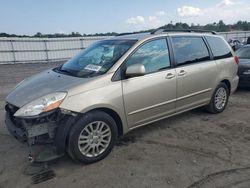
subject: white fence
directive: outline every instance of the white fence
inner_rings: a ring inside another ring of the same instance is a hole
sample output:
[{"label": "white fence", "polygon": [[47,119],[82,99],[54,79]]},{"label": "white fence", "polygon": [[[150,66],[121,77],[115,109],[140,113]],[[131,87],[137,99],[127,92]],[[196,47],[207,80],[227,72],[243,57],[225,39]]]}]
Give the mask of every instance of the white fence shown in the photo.
[{"label": "white fence", "polygon": [[230,39],[237,39],[241,42],[246,42],[248,37],[250,37],[250,31],[237,31],[233,32],[220,32],[219,34],[223,36],[227,41]]},{"label": "white fence", "polygon": [[16,63],[35,62],[66,60],[73,56],[82,49],[86,48],[86,47],[95,42],[108,37],[75,37],[73,38],[55,38],[47,39],[49,38],[44,39],[38,38],[0,38],[0,64]]},{"label": "white fence", "polygon": [[[85,48],[94,42],[98,41],[102,39],[109,38],[107,37],[78,37],[76,38],[52,38],[48,39],[48,38],[44,39],[38,38],[0,38],[0,64],[18,63],[54,61],[67,60],[73,56],[81,50]],[[245,32],[228,32],[218,33],[223,36],[224,36],[227,40],[231,38],[235,38],[241,41],[245,41],[250,35],[250,30]]]}]

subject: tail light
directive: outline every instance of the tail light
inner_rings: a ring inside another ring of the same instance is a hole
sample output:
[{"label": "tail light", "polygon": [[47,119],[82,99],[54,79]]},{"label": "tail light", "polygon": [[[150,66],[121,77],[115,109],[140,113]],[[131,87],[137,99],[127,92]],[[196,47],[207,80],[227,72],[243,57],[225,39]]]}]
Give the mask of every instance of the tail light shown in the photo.
[{"label": "tail light", "polygon": [[238,65],[239,64],[239,60],[238,56],[234,56],[235,63]]}]

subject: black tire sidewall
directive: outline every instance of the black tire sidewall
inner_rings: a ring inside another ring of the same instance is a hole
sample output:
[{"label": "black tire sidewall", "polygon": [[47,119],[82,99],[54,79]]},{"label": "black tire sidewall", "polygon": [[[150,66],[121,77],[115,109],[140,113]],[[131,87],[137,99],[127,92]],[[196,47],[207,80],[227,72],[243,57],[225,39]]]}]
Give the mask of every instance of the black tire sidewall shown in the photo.
[{"label": "black tire sidewall", "polygon": [[[213,109],[216,113],[220,113],[224,111],[228,103],[229,97],[229,90],[226,84],[224,83],[220,83],[215,90],[213,96],[212,101]],[[222,109],[218,109],[215,104],[215,97],[216,93],[220,88],[224,88],[226,90],[227,96],[226,103]]]},{"label": "black tire sidewall", "polygon": [[[69,140],[68,149],[72,158],[80,162],[87,164],[99,161],[106,157],[111,151],[117,139],[118,133],[117,127],[115,122],[113,118],[111,116],[104,112],[98,111],[93,111],[84,115],[75,123],[71,129],[69,136]],[[110,128],[111,132],[111,140],[108,147],[106,149],[103,153],[98,156],[94,157],[88,157],[83,155],[80,151],[78,147],[78,139],[81,132],[89,123],[93,122],[96,121],[102,121],[106,123]]]}]

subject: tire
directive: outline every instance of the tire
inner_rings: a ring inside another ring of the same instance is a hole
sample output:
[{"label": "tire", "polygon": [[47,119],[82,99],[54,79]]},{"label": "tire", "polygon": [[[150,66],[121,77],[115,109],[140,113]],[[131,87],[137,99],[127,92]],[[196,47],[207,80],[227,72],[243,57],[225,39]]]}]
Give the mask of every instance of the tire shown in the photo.
[{"label": "tire", "polygon": [[67,150],[70,157],[74,160],[87,164],[93,163],[103,159],[111,152],[114,146],[118,136],[118,132],[116,123],[112,117],[106,113],[101,111],[92,111],[82,116],[73,126],[70,131],[69,135],[68,146]]},{"label": "tire", "polygon": [[[206,110],[210,113],[215,114],[220,113],[224,111],[228,103],[229,95],[229,91],[228,86],[224,83],[220,83],[216,88],[213,94],[209,104],[210,105],[206,106]],[[218,101],[216,105],[216,99],[219,100],[218,97],[220,98],[224,98],[223,99],[220,106]],[[223,95],[219,95],[220,92],[222,92],[224,96],[225,93],[225,97],[221,97],[218,96],[222,96]]]}]

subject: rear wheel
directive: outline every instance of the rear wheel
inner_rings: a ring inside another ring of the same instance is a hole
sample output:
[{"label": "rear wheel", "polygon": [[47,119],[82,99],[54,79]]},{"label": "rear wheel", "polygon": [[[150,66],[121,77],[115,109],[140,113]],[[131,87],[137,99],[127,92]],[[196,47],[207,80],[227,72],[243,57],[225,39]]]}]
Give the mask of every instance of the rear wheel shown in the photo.
[{"label": "rear wheel", "polygon": [[92,163],[101,160],[107,156],[111,151],[115,143],[118,134],[117,127],[115,122],[111,116],[103,112],[99,111],[94,111],[88,113],[79,119],[76,123],[72,128],[70,132],[69,137],[68,151],[71,158],[84,163]]},{"label": "rear wheel", "polygon": [[229,97],[229,90],[226,84],[224,83],[220,83],[215,90],[212,97],[210,102],[208,106],[206,108],[208,112],[216,114],[216,113],[220,113],[224,111],[227,105]]}]

